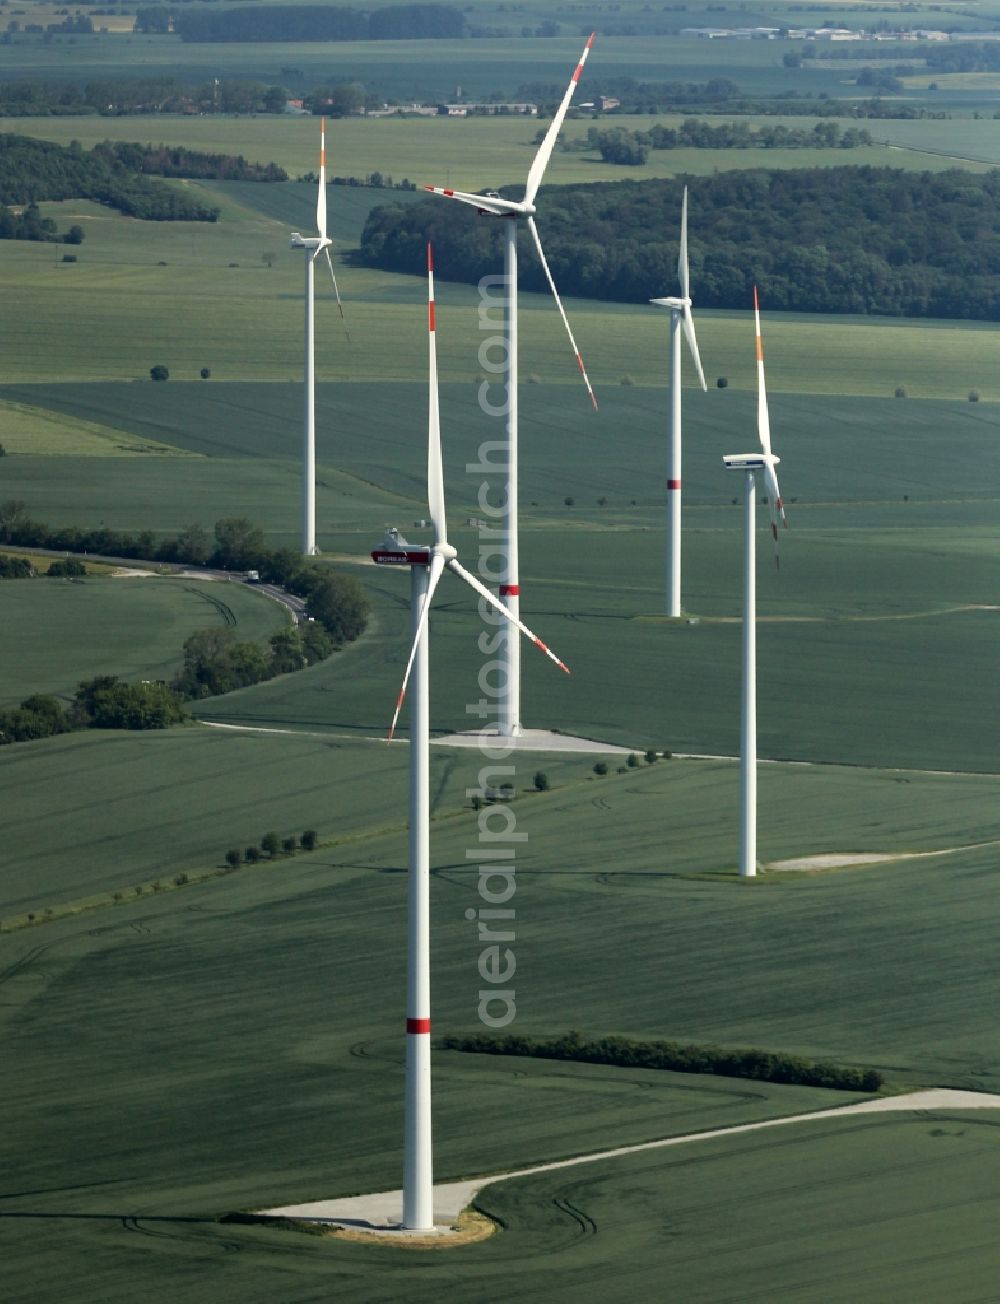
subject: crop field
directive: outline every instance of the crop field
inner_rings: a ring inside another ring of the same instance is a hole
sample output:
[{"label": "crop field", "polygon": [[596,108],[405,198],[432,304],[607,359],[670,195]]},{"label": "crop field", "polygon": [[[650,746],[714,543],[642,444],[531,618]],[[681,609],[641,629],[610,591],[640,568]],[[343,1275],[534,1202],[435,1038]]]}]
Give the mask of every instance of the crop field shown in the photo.
[{"label": "crop field", "polygon": [[[727,1298],[701,1246],[729,1210],[758,1197],[759,1250],[746,1226],[728,1251],[797,1291],[805,1265],[831,1255],[868,1262],[871,1228],[855,1198],[850,1219],[834,1213],[861,1180],[887,1223],[886,1272],[919,1222],[926,1251],[956,1243],[967,1281],[982,1281],[994,1250],[978,1219],[988,1214],[994,1128],[949,1115],[802,1129],[601,1165],[484,1191],[480,1202],[509,1228],[497,1240],[411,1265],[394,1252],[216,1223],[229,1210],[393,1185],[398,1181],[401,1063],[397,1002],[403,966],[405,836],[397,821],[405,749],[284,737],[236,737],[189,730],[160,737],[103,739],[86,766],[66,753],[91,739],[27,747],[29,771],[15,775],[17,797],[67,772],[94,831],[100,822],[88,784],[108,795],[107,823],[126,835],[99,855],[89,839],[75,856],[38,857],[64,895],[123,884],[121,876],[217,862],[203,847],[241,830],[309,824],[349,840],[308,855],[142,898],[0,936],[6,1057],[19,1071],[7,1090],[8,1182],[0,1228],[11,1300],[64,1299],[71,1279],[82,1302],[116,1299],[121,1283],[156,1298],[274,1300],[337,1285],[359,1300],[385,1299],[407,1273],[407,1299],[446,1282],[477,1299],[471,1279],[507,1268],[536,1291],[554,1270],[561,1290],[582,1271],[611,1284],[632,1244],[631,1290],[667,1270],[688,1298]],[[1000,1075],[991,939],[1000,921],[989,847],[865,870],[766,877],[750,891],[731,877],[732,825],[717,814],[734,803],[735,768],[718,762],[664,762],[602,779],[588,778],[589,758],[541,758],[555,784],[548,794],[518,798],[518,823],[529,834],[517,861],[518,1026],[529,1032],[567,1026],[783,1048],[883,1067],[901,1085],[931,1080],[996,1089]],[[441,1180],[624,1143],[829,1106],[847,1097],[749,1082],[443,1053],[436,1058],[437,1162]],[[766,855],[843,847],[846,826],[856,848],[918,851],[998,837],[996,778],[872,774],[858,769],[763,767],[762,808],[778,811]],[[478,946],[465,917],[477,870],[464,857],[478,833],[461,791],[473,764],[435,754],[434,880],[435,1024],[446,1032],[475,1026]],[[84,824],[67,804],[48,805],[55,829],[31,828],[55,845]],[[664,1201],[677,1223],[667,1243],[644,1232]],[[696,1212],[710,1202],[714,1173],[727,1179],[710,1226]],[[580,1235],[580,1216],[618,1234],[596,1242]],[[796,1253],[781,1253],[794,1208]]]},{"label": "crop field", "polygon": [[[520,39],[390,41],[294,44],[185,44],[172,37],[134,35],[123,38],[114,34],[42,44],[0,46],[0,77],[4,80],[80,80],[166,75],[183,84],[200,84],[216,76],[248,78],[268,84],[316,85],[354,79],[393,101],[451,100],[458,80],[468,96],[485,96],[499,90],[512,97],[524,83],[564,86],[581,51],[582,39],[576,34],[539,41]],[[783,42],[709,42],[682,36],[598,36],[591,67],[610,77],[629,76],[643,82],[704,81],[721,76],[731,77],[751,94],[774,94],[776,89],[839,93],[842,74],[835,65],[785,70],[782,64]],[[686,14],[684,26],[697,24]],[[751,21],[740,14],[740,24]]]},{"label": "crop field", "polygon": [[71,697],[79,681],[112,672],[128,678],[170,679],[180,668],[182,643],[193,630],[219,625],[231,628],[242,641],[262,641],[287,623],[282,609],[245,586],[184,579],[108,577],[66,580],[44,578],[2,582],[3,621],[0,627],[0,654],[5,668],[0,695],[0,706],[15,705],[31,694],[41,692]]},{"label": "crop field", "polygon": [[[456,186],[470,190],[522,183],[534,152],[534,139],[547,122],[533,117],[412,118],[339,119],[328,126],[328,163],[330,175],[364,177],[377,170],[397,181]],[[546,184],[638,180],[762,167],[783,169],[850,164],[931,170],[962,166],[981,172],[997,162],[996,132],[989,121],[963,117],[946,121],[864,122],[842,119],[838,125],[866,126],[877,143],[852,149],[694,149],[652,150],[644,165],[628,166],[604,163],[596,151],[556,151],[546,174]],[[76,139],[87,148],[107,139],[169,144],[207,151],[241,154],[254,161],[280,163],[293,179],[317,167],[318,125],[314,118],[140,116],[107,118],[20,118],[11,120],[10,130],[65,145]],[[653,124],[676,126],[681,115],[633,116],[615,114],[600,119],[598,127],[648,131]],[[817,118],[768,116],[739,119],[757,126],[782,124],[798,130],[811,130]],[[564,140],[582,139],[595,124],[590,115],[566,123]],[[732,120],[724,114],[703,119],[712,126]],[[285,188],[274,183],[254,183],[255,189],[273,191]]]}]

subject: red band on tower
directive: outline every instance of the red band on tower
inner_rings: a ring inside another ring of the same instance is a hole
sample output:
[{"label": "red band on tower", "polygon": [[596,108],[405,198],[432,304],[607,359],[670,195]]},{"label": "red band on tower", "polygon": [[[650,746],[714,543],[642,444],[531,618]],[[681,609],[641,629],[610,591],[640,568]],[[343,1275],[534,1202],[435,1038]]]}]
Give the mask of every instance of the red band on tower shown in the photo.
[{"label": "red band on tower", "polygon": [[406,1030],[407,1034],[424,1034],[429,1035],[431,1030],[431,1020],[428,1018],[407,1018],[406,1023]]},{"label": "red band on tower", "polygon": [[681,490],[681,479],[668,479],[667,486],[668,490]]},{"label": "red band on tower", "polygon": [[519,584],[501,584],[499,590],[500,596],[519,596]]}]

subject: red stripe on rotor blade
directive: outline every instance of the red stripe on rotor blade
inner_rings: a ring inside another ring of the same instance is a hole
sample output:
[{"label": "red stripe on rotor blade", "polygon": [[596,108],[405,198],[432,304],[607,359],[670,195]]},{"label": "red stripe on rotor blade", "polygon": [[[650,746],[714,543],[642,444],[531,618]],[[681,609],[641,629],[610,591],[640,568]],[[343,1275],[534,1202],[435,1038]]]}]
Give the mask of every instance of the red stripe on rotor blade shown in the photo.
[{"label": "red stripe on rotor blade", "polygon": [[674,490],[679,491],[681,488],[681,479],[670,479],[667,483],[668,490]]},{"label": "red stripe on rotor blade", "polygon": [[756,337],[756,360],[759,362],[763,362],[764,358],[762,342],[762,337],[758,334]]},{"label": "red stripe on rotor blade", "polygon": [[499,590],[500,596],[519,596],[519,584],[501,584]]},{"label": "red stripe on rotor blade", "polygon": [[431,1020],[428,1018],[407,1018],[406,1023],[406,1030],[407,1034],[418,1034],[425,1035],[430,1033],[431,1029]]},{"label": "red stripe on rotor blade", "polygon": [[427,247],[427,267],[429,272],[433,272],[434,268],[433,257],[433,246],[428,242]]},{"label": "red stripe on rotor blade", "polygon": [[753,300],[755,309],[759,311],[759,305],[758,290],[755,284],[753,287]]}]

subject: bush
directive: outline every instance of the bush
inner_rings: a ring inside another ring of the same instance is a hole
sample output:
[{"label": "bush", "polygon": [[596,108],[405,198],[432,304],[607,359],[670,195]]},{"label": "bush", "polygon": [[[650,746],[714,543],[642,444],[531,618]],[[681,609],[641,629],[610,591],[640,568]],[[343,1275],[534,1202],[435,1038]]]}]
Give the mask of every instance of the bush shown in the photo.
[{"label": "bush", "polygon": [[575,499],[571,496],[566,496],[564,499],[564,505],[568,507],[573,507],[575,504]]},{"label": "bush", "polygon": [[894,396],[898,399],[902,399],[907,397],[907,390],[902,386],[897,386],[894,392]]},{"label": "bush", "polygon": [[628,767],[633,768],[638,767],[639,763],[639,756],[635,753],[630,753],[626,763]]},{"label": "bush", "polygon": [[210,379],[211,374],[211,370],[207,367],[203,367],[200,371],[200,377],[204,380]]},{"label": "bush", "polygon": [[304,850],[309,851],[315,849],[318,841],[318,835],[316,831],[312,829],[308,829],[301,834],[300,839],[300,845]]},{"label": "bush", "polygon": [[724,376],[719,376],[716,381],[716,386],[719,390],[728,387],[728,378]]},{"label": "bush", "polygon": [[241,851],[237,848],[232,848],[226,852],[225,857],[226,864],[233,868],[237,867],[242,863],[243,855]]},{"label": "bush", "polygon": [[287,854],[293,854],[296,848],[296,840],[293,835],[285,838],[282,841],[282,850]]},{"label": "bush", "polygon": [[74,577],[85,576],[87,572],[86,565],[75,557],[68,557],[64,559],[57,559],[50,564],[46,573],[48,576],[65,577]]},{"label": "bush", "polygon": [[978,390],[974,389],[969,391],[968,400],[971,403],[979,403],[980,397]]},{"label": "bush", "polygon": [[622,376],[620,383],[623,386],[630,387],[634,386],[635,382],[634,377],[628,373]]},{"label": "bush", "polygon": [[280,848],[280,840],[276,832],[270,831],[261,838],[261,848],[265,852],[272,858],[277,855]]},{"label": "bush", "polygon": [[596,763],[593,767],[593,771],[595,775],[602,776],[607,775],[608,771],[608,764],[602,761]]},{"label": "bush", "polygon": [[151,380],[159,382],[169,380],[169,370],[165,365],[157,364],[150,368],[150,376]]},{"label": "bush", "polygon": [[654,764],[658,759],[658,753],[653,749],[649,749],[644,753],[644,757],[647,764]]},{"label": "bush", "polygon": [[73,254],[64,253],[60,261],[65,264],[72,264],[78,262],[77,255]]},{"label": "bush", "polygon": [[536,791],[541,792],[549,790],[550,784],[547,774],[541,771],[535,773],[533,780],[533,784]]}]

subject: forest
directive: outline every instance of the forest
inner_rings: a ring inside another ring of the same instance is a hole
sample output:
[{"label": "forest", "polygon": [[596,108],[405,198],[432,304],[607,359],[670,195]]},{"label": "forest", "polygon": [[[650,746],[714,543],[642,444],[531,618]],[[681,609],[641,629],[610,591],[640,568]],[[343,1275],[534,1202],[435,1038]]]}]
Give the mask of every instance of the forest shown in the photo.
[{"label": "forest", "polygon": [[346,7],[325,7],[305,5],[243,7],[217,12],[187,12],[175,14],[173,21],[174,31],[186,42],[300,42],[423,39],[454,39],[464,35],[465,21],[460,10],[449,5],[431,4],[409,4],[381,8],[370,13]]},{"label": "forest", "polygon": [[40,202],[84,198],[112,207],[126,215],[147,220],[216,221],[218,216],[217,208],[160,181],[151,180],[140,172],[132,170],[99,146],[88,152],[74,142],[69,147],[3,132],[0,136],[0,206],[34,205]]},{"label": "forest", "polygon": [[[1000,171],[920,173],[886,168],[846,166],[814,169],[733,171],[706,177],[590,184],[552,188],[542,195],[539,226],[556,283],[564,294],[640,303],[676,288],[677,237],[683,185],[689,183],[689,247],[694,298],[701,307],[745,308],[755,283],[770,310],[996,320],[1000,313]],[[361,259],[369,265],[420,275],[423,270],[426,240],[433,240],[438,277],[471,282],[502,269],[501,224],[476,215],[470,206],[429,198],[413,205],[380,207],[371,212],[361,238]],[[545,293],[546,283],[527,231],[521,230],[522,288]],[[518,199],[522,191],[507,187],[505,196]]]}]

